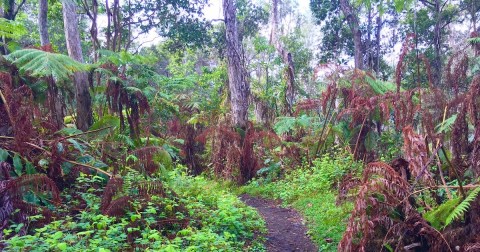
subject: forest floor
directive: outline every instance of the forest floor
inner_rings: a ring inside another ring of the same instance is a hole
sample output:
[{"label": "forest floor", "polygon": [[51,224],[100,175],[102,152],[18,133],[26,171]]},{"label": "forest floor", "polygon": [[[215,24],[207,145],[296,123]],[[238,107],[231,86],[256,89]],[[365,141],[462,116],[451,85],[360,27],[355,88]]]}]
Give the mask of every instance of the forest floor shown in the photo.
[{"label": "forest floor", "polygon": [[267,237],[266,246],[268,252],[285,252],[296,251],[311,252],[318,251],[318,249],[307,235],[307,229],[303,223],[303,219],[297,211],[289,208],[282,208],[279,201],[278,201],[256,197],[246,194],[239,196],[244,203],[257,209],[258,211],[265,220],[268,231]]}]

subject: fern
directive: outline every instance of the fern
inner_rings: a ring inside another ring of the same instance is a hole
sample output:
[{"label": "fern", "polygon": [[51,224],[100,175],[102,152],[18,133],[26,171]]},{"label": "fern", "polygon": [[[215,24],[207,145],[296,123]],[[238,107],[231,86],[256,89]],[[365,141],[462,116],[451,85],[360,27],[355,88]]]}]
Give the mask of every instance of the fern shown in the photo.
[{"label": "fern", "polygon": [[480,192],[480,187],[478,187],[472,191],[456,208],[452,211],[446,219],[444,228],[460,217],[465,213],[467,212],[470,207],[471,203],[475,200]]},{"label": "fern", "polygon": [[480,37],[475,37],[467,39],[467,43],[468,42],[472,44],[480,44]]},{"label": "fern", "polygon": [[16,39],[20,39],[23,35],[27,34],[27,31],[25,27],[21,23],[5,19],[6,18],[0,18],[0,37],[3,37],[16,40]]},{"label": "fern", "polygon": [[366,76],[365,80],[376,94],[382,95],[388,92],[392,92],[395,91],[396,87],[394,83],[388,82],[383,81],[374,79],[369,76]]},{"label": "fern", "polygon": [[452,127],[456,120],[458,115],[456,114],[455,114],[450,117],[435,127],[437,131],[437,133],[444,133],[452,129]]},{"label": "fern", "polygon": [[35,49],[25,49],[21,50],[18,50],[4,57],[10,62],[18,67],[20,71],[28,74],[33,77],[53,77],[56,81],[67,80],[75,72],[84,71],[88,70],[87,65],[78,62],[65,55],[47,52]]},{"label": "fern", "polygon": [[425,213],[423,217],[435,228],[438,230],[445,226],[446,220],[447,218],[458,205],[461,201],[461,198],[455,198],[445,202],[434,209]]}]

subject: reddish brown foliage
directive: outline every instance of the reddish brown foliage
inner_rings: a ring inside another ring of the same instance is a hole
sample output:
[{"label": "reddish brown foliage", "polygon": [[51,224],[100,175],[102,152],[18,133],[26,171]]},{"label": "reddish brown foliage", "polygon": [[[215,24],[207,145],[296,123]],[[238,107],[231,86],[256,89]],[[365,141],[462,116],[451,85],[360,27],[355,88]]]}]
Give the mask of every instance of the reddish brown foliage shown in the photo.
[{"label": "reddish brown foliage", "polygon": [[[411,187],[407,181],[400,176],[393,168],[386,164],[381,162],[369,163],[364,171],[362,183],[360,187],[355,205],[346,230],[338,247],[339,251],[379,251],[387,241],[399,249],[404,247],[413,243],[420,242],[421,249],[433,249],[430,251],[444,251],[448,246],[439,233],[426,222],[412,206],[408,199],[411,192]],[[379,236],[384,236],[383,242],[373,239]],[[400,216],[396,217],[391,213],[395,212],[399,212]],[[389,239],[392,236],[393,240]]]},{"label": "reddish brown foliage", "polygon": [[424,137],[414,132],[412,126],[408,126],[403,129],[404,144],[403,149],[405,158],[409,164],[408,169],[409,167],[410,172],[415,179],[421,181],[427,185],[433,185],[434,183],[432,176],[428,168],[430,162],[426,145]]},{"label": "reddish brown foliage", "polygon": [[399,60],[396,67],[395,77],[397,88],[397,93],[401,92],[400,91],[401,84],[402,72],[406,65],[405,58],[414,45],[413,42],[414,37],[415,39],[415,34],[408,34],[402,46],[402,50],[400,56],[399,55]]}]

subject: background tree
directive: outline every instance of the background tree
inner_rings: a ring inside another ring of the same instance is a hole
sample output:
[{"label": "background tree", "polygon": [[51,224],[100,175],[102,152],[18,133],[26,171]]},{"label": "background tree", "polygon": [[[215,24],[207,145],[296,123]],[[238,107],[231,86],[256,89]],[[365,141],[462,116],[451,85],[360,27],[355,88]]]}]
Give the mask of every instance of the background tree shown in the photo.
[{"label": "background tree", "polygon": [[[87,72],[78,72],[74,74],[74,79],[76,104],[76,124],[78,129],[85,131],[92,125],[93,121],[91,98],[89,90],[89,84]],[[78,17],[76,4],[72,1],[66,0],[62,2],[63,10],[63,15],[67,48],[69,56],[80,63],[84,63],[80,38],[80,34],[78,28]]]},{"label": "background tree", "polygon": [[247,126],[248,118],[248,110],[250,90],[250,85],[247,78],[245,69],[244,68],[243,53],[241,41],[239,41],[238,24],[236,13],[236,0],[223,0],[223,8],[226,36],[226,53],[227,57],[228,79],[230,93],[232,124],[236,127],[245,130]]}]

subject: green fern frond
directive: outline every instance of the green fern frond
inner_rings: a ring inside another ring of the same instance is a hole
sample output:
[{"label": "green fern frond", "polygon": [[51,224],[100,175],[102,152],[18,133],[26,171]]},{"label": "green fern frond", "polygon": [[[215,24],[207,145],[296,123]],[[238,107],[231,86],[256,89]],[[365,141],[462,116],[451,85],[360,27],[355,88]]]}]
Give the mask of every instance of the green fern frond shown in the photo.
[{"label": "green fern frond", "polygon": [[24,72],[33,77],[53,77],[56,81],[63,80],[67,80],[75,72],[84,71],[88,70],[87,65],[80,63],[65,55],[47,52],[35,49],[24,49],[22,50],[18,50],[6,56],[6,59],[17,66],[21,72]]},{"label": "green fern frond", "polygon": [[437,133],[444,133],[451,130],[451,129],[457,118],[457,114],[454,114],[443,122],[436,126]]},{"label": "green fern frond", "polygon": [[454,198],[447,201],[443,203],[434,209],[425,213],[423,217],[435,228],[438,230],[445,226],[446,220],[447,218],[451,213],[458,205],[461,201],[462,200],[459,196],[458,198]]},{"label": "green fern frond", "polygon": [[480,44],[480,37],[475,37],[467,39],[467,43],[468,42],[472,44]]},{"label": "green fern frond", "polygon": [[480,192],[480,187],[478,187],[472,191],[454,210],[450,213],[446,220],[444,228],[450,224],[455,220],[459,218],[468,211],[472,202],[476,199]]},{"label": "green fern frond", "polygon": [[16,39],[20,39],[23,35],[27,34],[27,30],[24,25],[18,22],[5,19],[6,18],[0,18],[0,37],[3,37],[16,40]]},{"label": "green fern frond", "polygon": [[374,79],[368,76],[367,75],[365,79],[369,85],[376,94],[380,94],[380,95],[384,94],[388,92],[392,92],[396,90],[396,86],[394,83],[390,82],[383,81]]}]

